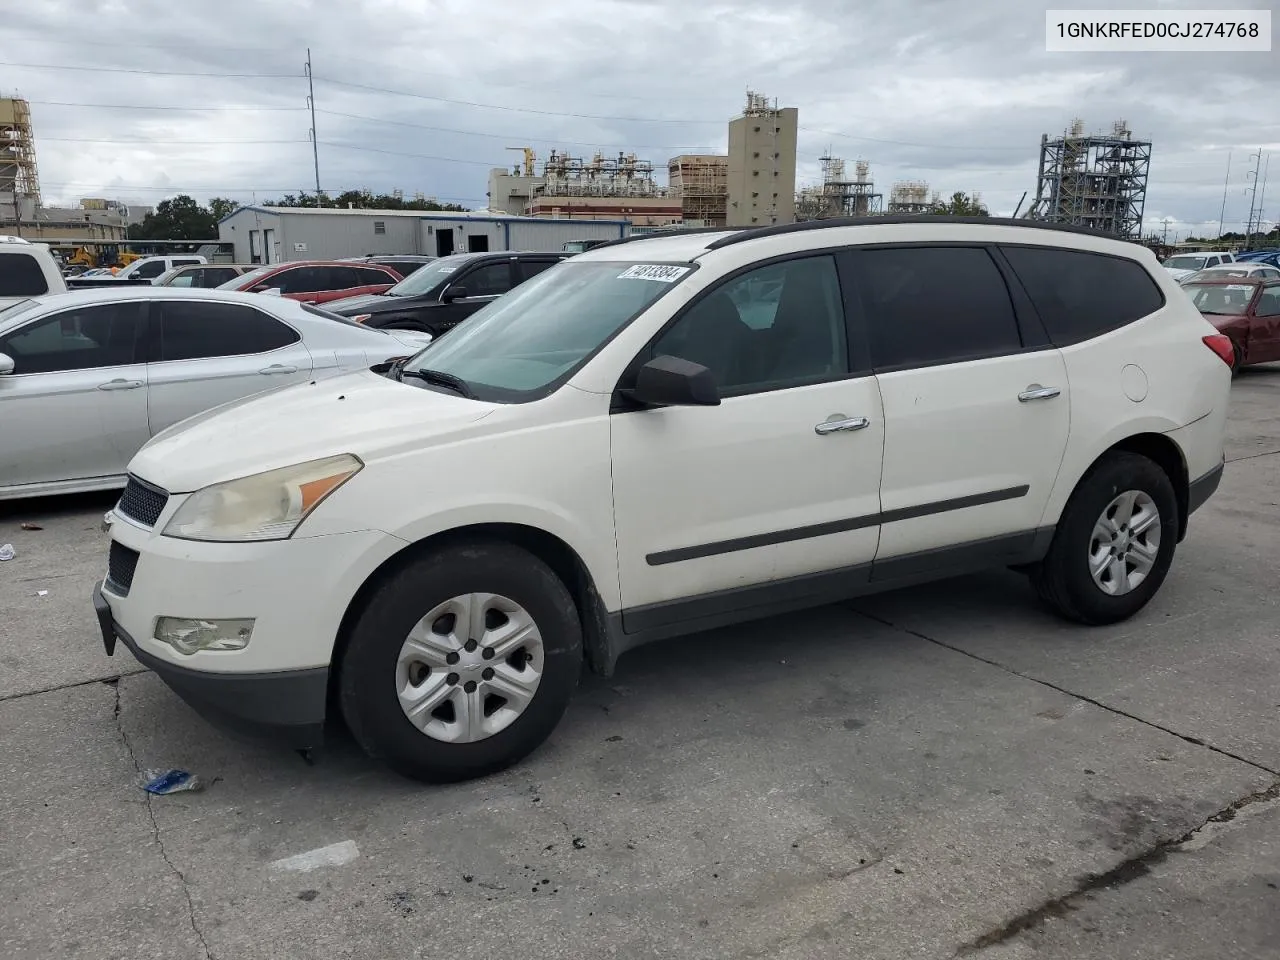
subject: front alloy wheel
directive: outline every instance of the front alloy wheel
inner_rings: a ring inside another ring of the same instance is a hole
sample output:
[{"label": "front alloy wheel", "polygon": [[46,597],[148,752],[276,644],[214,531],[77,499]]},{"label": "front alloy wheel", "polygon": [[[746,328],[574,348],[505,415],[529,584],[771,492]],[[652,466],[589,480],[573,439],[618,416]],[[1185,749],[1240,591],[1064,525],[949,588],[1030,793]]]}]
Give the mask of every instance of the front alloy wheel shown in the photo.
[{"label": "front alloy wheel", "polygon": [[574,600],[562,580],[545,562],[526,550],[496,539],[458,539],[408,558],[372,590],[355,617],[336,664],[341,710],[356,741],[369,753],[405,775],[430,782],[448,782],[483,776],[516,763],[546,739],[562,717],[582,671],[582,627]]}]

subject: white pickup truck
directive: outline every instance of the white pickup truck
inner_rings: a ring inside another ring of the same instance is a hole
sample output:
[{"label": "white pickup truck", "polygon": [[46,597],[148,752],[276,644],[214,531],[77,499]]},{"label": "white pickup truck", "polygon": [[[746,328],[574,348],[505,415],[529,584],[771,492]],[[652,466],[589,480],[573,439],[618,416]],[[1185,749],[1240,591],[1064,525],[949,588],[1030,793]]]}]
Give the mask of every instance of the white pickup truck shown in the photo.
[{"label": "white pickup truck", "polygon": [[27,297],[67,292],[67,287],[57,263],[46,243],[34,243],[17,236],[0,236],[0,310]]}]

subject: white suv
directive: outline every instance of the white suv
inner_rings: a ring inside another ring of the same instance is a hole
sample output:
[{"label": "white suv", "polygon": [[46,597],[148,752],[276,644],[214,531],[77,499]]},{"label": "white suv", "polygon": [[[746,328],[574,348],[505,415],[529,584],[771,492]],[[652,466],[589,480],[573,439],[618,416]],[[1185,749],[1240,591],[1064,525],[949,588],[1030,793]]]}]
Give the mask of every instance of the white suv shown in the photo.
[{"label": "white suv", "polygon": [[330,692],[362,747],[407,775],[438,782],[481,775],[519,760],[548,736],[565,710],[584,661],[607,676],[619,655],[641,643],[973,570],[1008,565],[1026,569],[1050,608],[1085,625],[1118,622],[1143,608],[1163,582],[1189,518],[1220,483],[1232,347],[1197,311],[1147,249],[1078,229],[920,217],[837,221],[617,241],[578,255],[528,281],[405,363],[290,388],[222,408],[157,435],[131,462],[131,481],[113,514],[108,575],[94,597],[108,653],[119,639],[205,716],[238,730],[275,733],[302,750],[318,745]]},{"label": "white suv", "polygon": [[34,243],[21,237],[0,235],[0,309],[30,297],[67,292],[67,288],[57,261],[46,243]]}]

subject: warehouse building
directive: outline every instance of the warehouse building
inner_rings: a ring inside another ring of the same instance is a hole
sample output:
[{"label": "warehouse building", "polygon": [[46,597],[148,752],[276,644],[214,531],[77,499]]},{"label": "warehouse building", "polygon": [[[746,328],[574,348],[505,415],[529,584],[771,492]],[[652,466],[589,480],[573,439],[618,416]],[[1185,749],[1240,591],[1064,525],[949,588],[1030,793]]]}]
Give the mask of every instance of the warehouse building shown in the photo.
[{"label": "warehouse building", "polygon": [[234,245],[236,263],[266,263],[318,259],[337,259],[375,254],[416,254],[440,257],[454,253],[510,250],[559,251],[567,241],[590,239],[617,239],[626,235],[630,224],[625,220],[513,217],[489,210],[427,214],[421,211],[250,206],[239,208],[219,221],[219,240]]}]

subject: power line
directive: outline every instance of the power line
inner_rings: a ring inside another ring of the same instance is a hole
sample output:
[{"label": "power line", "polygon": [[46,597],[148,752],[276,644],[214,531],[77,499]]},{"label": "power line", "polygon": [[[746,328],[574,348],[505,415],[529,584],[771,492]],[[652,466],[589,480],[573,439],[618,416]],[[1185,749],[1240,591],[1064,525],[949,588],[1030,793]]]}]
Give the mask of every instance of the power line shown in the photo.
[{"label": "power line", "polygon": [[493,167],[496,165],[489,161],[464,159],[389,150],[347,143],[320,141],[319,143],[325,146],[411,158],[453,163]]},{"label": "power line", "polygon": [[698,125],[727,123],[724,119],[706,120],[613,116],[551,111],[462,100],[379,87],[340,80],[333,78],[316,75],[314,79],[318,81],[348,88],[449,104],[482,108],[537,115],[626,122],[641,122]]},{"label": "power line", "polygon": [[173,145],[274,145],[309,143],[307,139],[279,140],[236,140],[226,139],[204,140],[133,139],[83,138],[69,138],[40,136],[40,142],[90,143],[123,145],[127,144],[144,145],[155,147],[167,147]]},{"label": "power line", "polygon": [[[143,185],[127,184],[104,185],[99,181],[73,181],[69,182],[47,181],[42,178],[42,186],[78,192],[82,189],[113,190],[124,193],[135,192],[153,192],[166,193],[173,196],[193,192],[216,194],[222,193],[278,195],[306,193],[309,187],[296,185],[272,187],[248,186]],[[340,188],[326,188],[322,191],[329,197],[335,197],[343,193],[366,191],[369,187],[352,185]],[[483,202],[481,197],[448,197],[427,194],[423,192],[428,198],[446,202],[469,203]]]},{"label": "power line", "polygon": [[96,109],[145,110],[194,112],[206,111],[210,112],[231,111],[266,111],[299,112],[304,111],[306,107],[288,106],[245,105],[223,105],[219,106],[201,105],[155,105],[110,103],[112,104],[79,103],[60,101],[28,100],[29,104],[44,106]]},{"label": "power line", "polygon": [[552,138],[529,136],[522,134],[500,134],[435,126],[328,110],[318,109],[317,113],[375,124],[383,124],[427,131],[479,137],[498,140],[527,142],[586,147],[591,148],[610,148],[636,150],[653,150],[680,149],[674,144],[626,144],[577,141],[560,138]]},{"label": "power line", "polygon": [[229,79],[305,79],[302,74],[230,73],[174,71],[153,70],[133,68],[104,67],[58,64],[38,64],[7,62],[0,62],[0,66],[15,68],[77,71],[85,72],[119,73],[126,74],[164,76],[195,77]]}]

